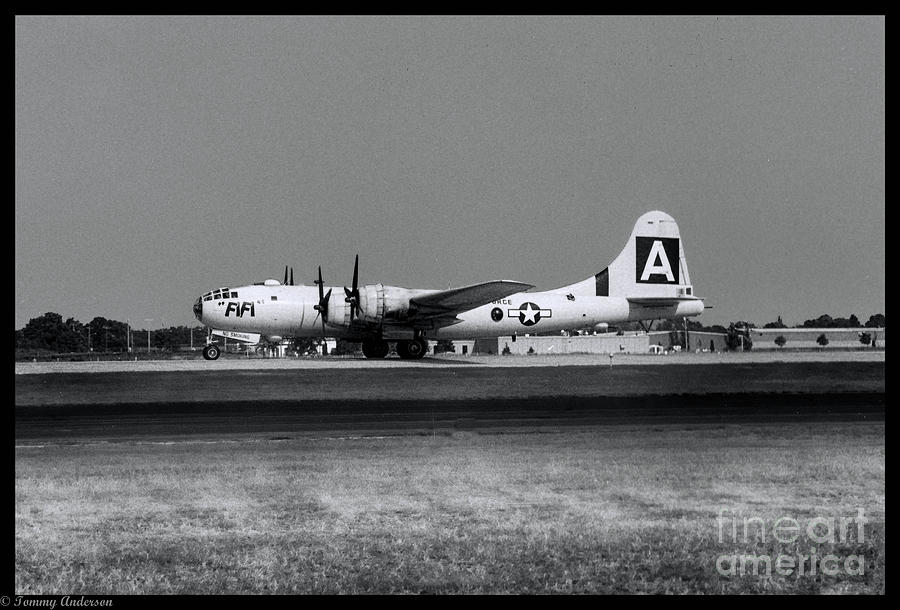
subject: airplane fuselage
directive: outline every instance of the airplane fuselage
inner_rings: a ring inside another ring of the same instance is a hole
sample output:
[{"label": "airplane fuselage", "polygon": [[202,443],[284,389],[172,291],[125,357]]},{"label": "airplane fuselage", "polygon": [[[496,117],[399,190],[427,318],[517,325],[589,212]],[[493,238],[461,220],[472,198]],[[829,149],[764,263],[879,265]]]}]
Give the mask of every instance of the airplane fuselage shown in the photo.
[{"label": "airplane fuselage", "polygon": [[[552,291],[548,292],[521,292],[457,314],[458,323],[422,331],[426,339],[466,339],[517,334],[528,334],[587,328],[603,323],[614,324],[629,321],[676,318],[699,315],[703,310],[703,302],[699,299],[685,300],[660,307],[648,307],[635,304],[626,298],[567,295]],[[205,324],[216,329],[286,337],[322,337],[321,317],[314,307],[318,301],[318,288],[314,286],[255,286],[230,289],[229,296],[202,301],[202,314],[198,317]],[[376,333],[387,339],[404,338],[411,332],[408,328],[385,322],[378,327],[363,324],[339,325],[325,324],[327,336],[361,340]],[[334,292],[342,291],[341,287],[333,287]],[[433,291],[421,290],[411,292],[426,293]]]}]

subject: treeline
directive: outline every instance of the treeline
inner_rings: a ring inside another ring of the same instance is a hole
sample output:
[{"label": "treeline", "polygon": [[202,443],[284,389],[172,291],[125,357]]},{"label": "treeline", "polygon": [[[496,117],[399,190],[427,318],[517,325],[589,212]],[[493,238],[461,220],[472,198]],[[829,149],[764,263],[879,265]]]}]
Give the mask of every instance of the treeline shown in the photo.
[{"label": "treeline", "polygon": [[[57,353],[112,352],[126,352],[130,343],[135,350],[147,350],[148,330],[130,327],[127,323],[98,316],[85,324],[71,317],[64,320],[60,314],[48,312],[39,317],[33,318],[21,329],[15,330],[15,350],[47,351]],[[206,332],[203,326],[177,326],[149,331],[149,342],[153,351],[171,351],[191,345],[192,339],[195,346],[203,346]]]},{"label": "treeline", "polygon": [[[833,319],[830,315],[824,314],[814,319],[805,320],[802,324],[796,325],[795,328],[885,328],[885,315],[880,313],[870,316],[865,324],[861,324],[859,320],[855,314],[851,314],[848,318],[838,317]],[[774,322],[766,323],[762,328],[789,328],[783,322],[781,316]]]},{"label": "treeline", "polygon": [[[878,313],[870,316],[863,325],[854,313],[847,318],[841,317],[834,318],[828,314],[824,314],[816,318],[806,320],[801,324],[797,324],[793,328],[885,328],[885,314]],[[692,331],[726,333],[729,328],[738,327],[759,328],[756,323],[745,321],[738,321],[731,323],[728,328],[720,325],[707,326],[696,320],[687,319],[687,330]],[[684,330],[684,322],[680,320],[663,320],[654,325],[654,330]],[[761,328],[791,328],[783,322],[782,317],[778,316],[777,321],[765,323]],[[627,323],[619,327],[627,330],[638,330],[640,327],[638,323]]]}]

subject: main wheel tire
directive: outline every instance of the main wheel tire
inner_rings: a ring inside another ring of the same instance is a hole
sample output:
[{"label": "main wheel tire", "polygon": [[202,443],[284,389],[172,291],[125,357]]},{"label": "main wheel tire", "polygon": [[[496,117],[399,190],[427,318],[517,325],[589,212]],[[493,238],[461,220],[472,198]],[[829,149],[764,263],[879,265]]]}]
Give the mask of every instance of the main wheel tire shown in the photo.
[{"label": "main wheel tire", "polygon": [[397,341],[397,352],[400,357],[404,359],[421,359],[427,352],[427,343],[422,339],[413,339],[415,340],[401,341]]},{"label": "main wheel tire", "polygon": [[379,339],[374,339],[372,340],[367,340],[362,342],[362,349],[363,353],[366,358],[385,358],[390,350],[387,341]]},{"label": "main wheel tire", "polygon": [[203,357],[207,360],[215,360],[219,358],[220,352],[217,346],[213,345],[207,345],[203,350]]},{"label": "main wheel tire", "polygon": [[410,347],[410,352],[412,356],[416,359],[420,359],[424,357],[427,353],[428,349],[428,344],[426,340],[420,338],[411,342]]}]

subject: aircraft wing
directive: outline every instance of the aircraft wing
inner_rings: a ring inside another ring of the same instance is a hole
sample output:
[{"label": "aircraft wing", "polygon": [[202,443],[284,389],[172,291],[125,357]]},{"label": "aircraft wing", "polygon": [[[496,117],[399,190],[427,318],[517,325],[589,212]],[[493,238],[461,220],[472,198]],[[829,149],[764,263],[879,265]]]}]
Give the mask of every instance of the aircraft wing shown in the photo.
[{"label": "aircraft wing", "polygon": [[414,309],[416,319],[433,318],[455,318],[456,314],[534,287],[533,285],[507,280],[497,280],[478,284],[420,295],[410,299],[410,310]]}]

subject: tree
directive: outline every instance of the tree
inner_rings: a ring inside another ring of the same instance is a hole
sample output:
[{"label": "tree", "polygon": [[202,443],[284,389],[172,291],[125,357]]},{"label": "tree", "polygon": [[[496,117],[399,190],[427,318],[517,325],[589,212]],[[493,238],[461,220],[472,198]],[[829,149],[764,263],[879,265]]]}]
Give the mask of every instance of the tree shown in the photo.
[{"label": "tree", "polygon": [[684,332],[674,329],[669,331],[669,337],[670,345],[675,346],[680,346],[681,348],[686,349],[684,342]]},{"label": "tree", "polygon": [[730,350],[740,350],[742,349],[746,351],[752,349],[752,340],[750,334],[750,329],[753,325],[752,323],[741,321],[731,323],[726,333],[726,344]]},{"label": "tree", "polygon": [[848,318],[839,317],[833,318],[827,314],[823,314],[817,318],[804,321],[802,327],[807,328],[856,328],[862,326],[855,314],[851,314]]},{"label": "tree", "polygon": [[827,328],[832,326],[833,321],[832,317],[826,314],[824,314],[815,319],[811,319],[804,321],[802,326],[808,328]]},{"label": "tree", "polygon": [[863,345],[867,346],[872,342],[872,337],[870,333],[866,332],[861,332],[859,335],[859,340]]},{"label": "tree", "polygon": [[[102,351],[125,351],[127,347],[127,324],[119,321],[107,319],[98,315],[86,325],[90,330],[91,338],[91,346],[95,352]],[[189,337],[185,337],[185,343],[189,342]]]},{"label": "tree", "polygon": [[338,338],[336,345],[332,353],[335,355],[355,355],[361,353],[362,346],[362,342],[355,342],[340,338]]},{"label": "tree", "polygon": [[879,313],[871,316],[865,324],[865,327],[872,328],[885,328],[885,318],[884,314]]},{"label": "tree", "polygon": [[774,341],[778,347],[783,347],[786,343],[787,342],[786,338],[782,335],[777,336]]},{"label": "tree", "polygon": [[772,322],[766,323],[763,328],[774,328],[778,329],[783,328],[787,328],[783,322],[781,316],[779,315],[776,322]]},{"label": "tree", "polygon": [[17,336],[17,348],[24,349],[33,349],[53,351],[59,353],[63,352],[84,351],[87,343],[87,338],[84,326],[71,318],[63,322],[61,315],[53,312],[47,312],[41,316],[30,320]]},{"label": "tree", "polygon": [[831,327],[838,328],[854,328],[862,326],[855,314],[851,314],[849,318],[835,318],[832,322]]},{"label": "tree", "polygon": [[305,355],[317,353],[321,353],[321,347],[318,339],[306,337],[296,337],[290,340],[289,350],[295,352],[300,355]]},{"label": "tree", "polygon": [[434,354],[445,353],[455,353],[455,347],[450,339],[439,339],[435,345],[434,350]]},{"label": "tree", "polygon": [[511,351],[508,344],[505,344],[503,349],[502,351],[502,355],[508,355],[512,352]]},{"label": "tree", "polygon": [[818,336],[816,340],[820,346],[824,347],[828,345],[829,341],[825,334],[823,333]]}]

